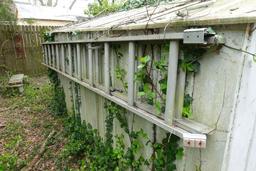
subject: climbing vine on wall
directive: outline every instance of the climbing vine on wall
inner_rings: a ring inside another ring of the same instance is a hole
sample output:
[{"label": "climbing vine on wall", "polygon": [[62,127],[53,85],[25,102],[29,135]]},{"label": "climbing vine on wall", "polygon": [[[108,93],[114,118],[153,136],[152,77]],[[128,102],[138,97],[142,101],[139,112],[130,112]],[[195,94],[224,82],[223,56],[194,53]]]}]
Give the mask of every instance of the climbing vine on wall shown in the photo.
[{"label": "climbing vine on wall", "polygon": [[[107,115],[105,122],[106,130],[105,138],[102,138],[99,134],[98,130],[93,129],[91,125],[81,121],[81,119],[76,118],[74,115],[66,120],[65,127],[66,137],[68,138],[68,142],[63,149],[59,158],[59,166],[61,170],[64,164],[76,160],[80,165],[80,170],[138,170],[138,171],[145,167],[152,170],[159,171],[171,171],[176,169],[175,161],[182,158],[183,154],[183,149],[178,144],[179,138],[173,135],[167,134],[165,138],[160,143],[152,142],[151,141],[148,136],[142,129],[138,130],[133,130],[133,121],[129,126],[126,116],[127,111],[123,108],[111,102],[105,102],[105,108]],[[155,149],[150,158],[146,158],[141,154],[146,145],[148,147],[150,146]],[[114,120],[118,121],[124,133],[113,136]]]},{"label": "climbing vine on wall", "polygon": [[122,65],[120,64],[123,57],[123,55],[120,51],[119,49],[121,48],[120,45],[113,45],[113,47],[116,57],[116,64],[117,62],[115,69],[115,75],[116,79],[120,81],[122,85],[124,90],[119,90],[122,92],[124,91],[126,94],[128,89],[128,84],[126,80],[125,79],[125,78],[127,74],[126,70],[120,66]]},{"label": "climbing vine on wall", "polygon": [[[145,55],[137,58],[139,63],[135,77],[135,80],[139,86],[138,92],[138,96],[144,98],[148,104],[155,106],[155,108],[158,114],[164,113],[165,107],[166,96],[167,86],[168,68],[168,64],[165,57],[161,56],[160,60],[154,61],[154,56]],[[182,51],[185,58],[179,60],[179,65],[182,70],[188,74],[191,73],[198,73],[200,69],[200,65],[199,60],[206,51],[205,48],[196,47],[190,46],[181,46]],[[182,117],[192,117],[192,109],[191,109],[193,98],[189,94],[185,94],[184,100],[184,104],[182,112]],[[164,54],[169,52],[168,44],[164,44],[163,46]],[[159,73],[157,80],[154,76],[154,72]],[[154,54],[152,47],[152,54]]]},{"label": "climbing vine on wall", "polygon": [[[168,64],[165,56],[161,56],[159,60],[154,60],[154,49],[151,44],[151,55],[144,54],[143,56],[136,57],[139,64],[137,67],[137,71],[135,74],[135,81],[138,86],[138,92],[137,94],[140,99],[150,105],[152,105],[155,107],[157,114],[164,113],[165,109],[165,105],[167,88],[168,68]],[[182,70],[188,74],[194,73],[194,74],[198,73],[200,69],[200,65],[199,60],[206,51],[205,48],[190,46],[183,46],[182,44],[181,48],[183,53],[184,58],[179,60],[179,66]],[[127,92],[127,83],[125,80],[126,73],[125,69],[121,67],[119,63],[121,58],[123,57],[123,54],[119,51],[120,47],[114,46],[113,48],[117,57],[117,65],[115,71],[116,79],[121,82],[125,91]],[[193,98],[188,94],[184,94],[184,105],[182,111],[182,116],[188,118],[192,116],[192,104]],[[169,53],[169,45],[170,44],[166,43],[160,46],[164,51],[160,55]],[[154,72],[158,74],[156,79]]]},{"label": "climbing vine on wall", "polygon": [[[198,47],[190,46],[182,46],[181,45],[184,58],[179,60],[179,66],[187,75],[190,74],[197,74],[200,70],[200,65],[199,60],[206,51],[206,50],[207,49]],[[192,117],[192,105],[193,99],[189,94],[185,94],[184,97],[183,107],[182,112],[182,116],[188,118]]]},{"label": "climbing vine on wall", "polygon": [[[143,98],[146,99],[147,103],[151,105],[154,105],[158,113],[158,114],[163,113],[165,109],[165,105],[167,85],[167,72],[168,68],[167,67],[167,62],[163,59],[158,60],[160,61],[153,61],[151,57],[147,55],[148,56],[138,57],[138,60],[140,64],[138,66],[138,70],[135,75],[135,79],[139,86],[138,89],[139,89],[138,96]],[[153,75],[154,70],[160,73],[160,79],[157,80],[157,83]],[[159,84],[160,88],[157,88]]]},{"label": "climbing vine on wall", "polygon": [[57,72],[51,69],[48,69],[48,76],[53,87],[54,91],[53,97],[52,98],[50,107],[49,107],[52,113],[58,115],[63,115],[67,113],[66,105],[65,100],[65,96],[63,88],[60,84],[60,80],[59,80]]}]

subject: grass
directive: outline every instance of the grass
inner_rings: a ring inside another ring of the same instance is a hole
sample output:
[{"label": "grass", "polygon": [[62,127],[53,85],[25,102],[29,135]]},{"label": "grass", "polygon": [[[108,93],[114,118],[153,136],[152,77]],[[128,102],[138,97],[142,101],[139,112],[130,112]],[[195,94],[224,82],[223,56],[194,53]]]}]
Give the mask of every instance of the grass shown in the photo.
[{"label": "grass", "polygon": [[6,85],[10,74],[0,77],[0,171],[19,170],[27,166],[38,152],[43,141],[44,141],[51,131],[55,130],[58,133],[49,140],[46,151],[36,164],[36,168],[40,168],[40,170],[58,170],[57,165],[57,158],[66,141],[63,135],[63,117],[55,116],[52,114],[49,108],[53,94],[53,89],[47,77],[40,77],[28,78],[24,87],[24,92],[21,96],[17,90],[8,89]]}]

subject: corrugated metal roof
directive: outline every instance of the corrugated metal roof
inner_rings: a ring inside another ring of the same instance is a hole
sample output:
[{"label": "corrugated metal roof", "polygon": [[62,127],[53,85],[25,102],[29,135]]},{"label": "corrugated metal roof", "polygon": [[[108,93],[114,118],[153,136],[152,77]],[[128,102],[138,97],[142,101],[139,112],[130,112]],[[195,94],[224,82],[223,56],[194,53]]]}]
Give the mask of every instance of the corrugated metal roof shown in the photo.
[{"label": "corrugated metal roof", "polygon": [[121,30],[134,29],[157,28],[163,28],[168,26],[177,25],[189,26],[202,25],[236,24],[241,23],[249,23],[256,22],[256,0],[232,0],[234,1],[226,0],[177,0],[167,4],[163,4],[155,6],[148,7],[144,7],[137,9],[126,11],[119,12],[105,16],[94,18],[88,21],[83,22],[63,27],[62,27],[54,31],[55,32],[87,31],[108,30]]}]

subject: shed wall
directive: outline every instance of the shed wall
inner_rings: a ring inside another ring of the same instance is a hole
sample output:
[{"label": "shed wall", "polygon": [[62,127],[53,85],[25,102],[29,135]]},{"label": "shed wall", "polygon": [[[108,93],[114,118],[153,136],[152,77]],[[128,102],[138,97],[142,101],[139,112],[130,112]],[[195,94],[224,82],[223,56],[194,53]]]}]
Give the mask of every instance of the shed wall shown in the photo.
[{"label": "shed wall", "polygon": [[[177,161],[178,170],[182,170],[189,171],[199,169],[203,171],[214,171],[221,170],[222,164],[223,164],[224,152],[227,147],[227,136],[230,131],[229,125],[231,116],[236,98],[238,84],[240,80],[240,74],[243,60],[242,59],[242,53],[238,51],[230,49],[226,47],[222,47],[221,49],[209,49],[200,61],[201,65],[199,73],[188,77],[188,86],[186,91],[193,95],[193,114],[192,119],[196,121],[215,128],[211,135],[207,135],[207,145],[206,149],[201,149],[185,148],[185,154],[182,161]],[[80,86],[81,104],[81,118],[87,122],[91,123],[95,129],[96,127],[102,136],[105,134],[105,120],[106,114],[104,110],[104,105],[105,99],[93,92],[85,88]],[[226,39],[226,44],[233,47],[240,49],[247,46],[246,25],[232,25],[230,26],[221,26],[213,28],[217,33],[223,35]],[[127,115],[130,127],[134,116],[134,129],[138,129],[142,128],[152,140],[153,132],[153,124],[131,113]],[[69,79],[60,75],[60,79],[65,90],[67,104],[70,111],[72,110],[71,89],[69,86]],[[160,128],[157,128],[157,137],[159,142],[163,138],[166,132]],[[115,122],[114,134],[119,134],[121,129],[117,122]],[[149,146],[145,148],[144,156],[150,156],[152,150]],[[58,36],[58,38],[63,40],[67,37],[64,33]]]}]

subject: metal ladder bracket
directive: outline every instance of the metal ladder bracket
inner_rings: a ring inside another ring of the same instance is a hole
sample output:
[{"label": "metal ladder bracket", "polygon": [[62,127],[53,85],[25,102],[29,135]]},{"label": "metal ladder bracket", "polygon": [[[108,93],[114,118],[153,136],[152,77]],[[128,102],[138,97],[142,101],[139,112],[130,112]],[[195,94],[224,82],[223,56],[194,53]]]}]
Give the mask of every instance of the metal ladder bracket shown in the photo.
[{"label": "metal ladder bracket", "polygon": [[216,34],[217,33],[213,31],[212,28],[208,27],[210,28],[198,28],[188,29],[184,30],[183,41],[184,44],[219,44],[223,44],[225,43],[225,39],[221,36]]}]

